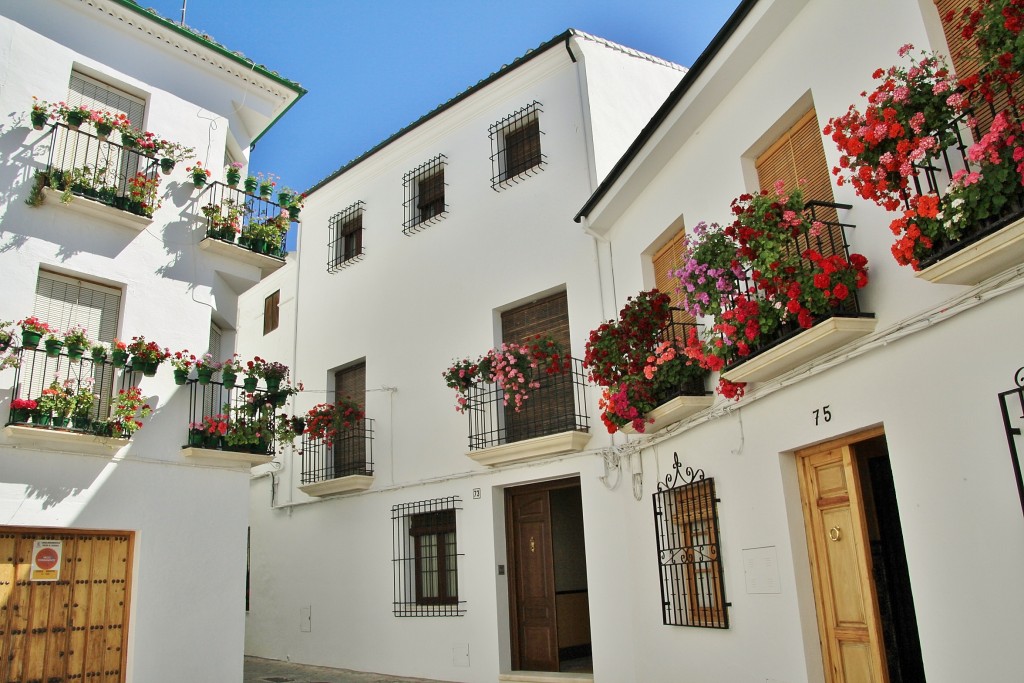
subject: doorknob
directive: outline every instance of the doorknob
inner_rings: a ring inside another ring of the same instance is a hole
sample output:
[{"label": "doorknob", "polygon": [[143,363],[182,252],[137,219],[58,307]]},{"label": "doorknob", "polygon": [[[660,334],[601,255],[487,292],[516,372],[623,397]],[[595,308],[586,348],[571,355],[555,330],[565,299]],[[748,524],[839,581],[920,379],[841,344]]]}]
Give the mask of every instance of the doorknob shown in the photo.
[{"label": "doorknob", "polygon": [[836,542],[840,540],[841,536],[841,532],[840,527],[834,526],[829,530],[828,534],[831,541]]}]

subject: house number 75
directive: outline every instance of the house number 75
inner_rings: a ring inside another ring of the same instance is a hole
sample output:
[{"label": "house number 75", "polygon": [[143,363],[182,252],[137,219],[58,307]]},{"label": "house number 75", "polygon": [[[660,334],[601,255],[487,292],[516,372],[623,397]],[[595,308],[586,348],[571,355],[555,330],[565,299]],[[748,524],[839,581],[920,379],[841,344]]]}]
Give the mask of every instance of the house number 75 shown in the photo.
[{"label": "house number 75", "polygon": [[828,422],[831,420],[832,415],[829,409],[830,405],[826,405],[821,408],[813,410],[814,422],[817,427],[821,421]]}]

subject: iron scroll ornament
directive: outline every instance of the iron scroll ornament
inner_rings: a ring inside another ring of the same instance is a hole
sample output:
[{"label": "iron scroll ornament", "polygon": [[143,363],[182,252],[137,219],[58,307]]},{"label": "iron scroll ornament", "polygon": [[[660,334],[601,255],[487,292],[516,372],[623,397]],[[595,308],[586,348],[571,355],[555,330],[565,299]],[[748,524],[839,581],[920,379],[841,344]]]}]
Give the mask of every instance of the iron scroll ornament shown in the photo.
[{"label": "iron scroll ornament", "polygon": [[658,482],[657,489],[659,492],[669,490],[681,486],[688,485],[705,478],[705,474],[702,468],[695,469],[689,466],[686,467],[685,474],[681,472],[682,464],[680,463],[678,453],[674,451],[672,468],[674,472],[665,476],[664,482]]},{"label": "iron scroll ornament", "polygon": [[1017,442],[1022,435],[1022,425],[1024,425],[1024,367],[1020,367],[1014,375],[1014,381],[1016,388],[998,393],[998,398],[1008,445],[1011,457],[1011,464],[1022,509],[1024,513],[1024,475],[1022,471],[1021,460]]}]

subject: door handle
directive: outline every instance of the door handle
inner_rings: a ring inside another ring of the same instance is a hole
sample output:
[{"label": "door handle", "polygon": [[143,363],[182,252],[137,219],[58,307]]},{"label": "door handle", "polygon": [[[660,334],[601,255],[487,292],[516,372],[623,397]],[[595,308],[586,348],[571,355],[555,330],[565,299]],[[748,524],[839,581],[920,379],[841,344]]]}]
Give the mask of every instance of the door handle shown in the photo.
[{"label": "door handle", "polygon": [[841,532],[840,527],[834,526],[829,530],[828,534],[831,541],[836,542],[840,540],[841,536]]},{"label": "door handle", "polygon": [[529,543],[530,547],[530,552],[533,553],[535,552],[535,542],[534,537],[531,536]]}]

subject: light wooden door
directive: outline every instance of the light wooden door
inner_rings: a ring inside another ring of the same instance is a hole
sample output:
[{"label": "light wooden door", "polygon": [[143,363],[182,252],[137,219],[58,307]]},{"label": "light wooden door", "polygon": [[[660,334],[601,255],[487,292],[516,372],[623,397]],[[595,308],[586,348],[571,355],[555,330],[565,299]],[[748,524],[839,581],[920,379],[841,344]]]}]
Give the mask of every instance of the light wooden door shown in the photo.
[{"label": "light wooden door", "polygon": [[801,489],[818,620],[826,678],[829,683],[888,683],[888,678],[864,515],[859,483],[850,444],[841,444],[798,452]]},{"label": "light wooden door", "polygon": [[511,489],[507,494],[506,504],[510,522],[510,550],[512,611],[514,620],[512,649],[514,670],[559,671],[559,660],[556,603],[549,494],[548,490],[515,492]]},{"label": "light wooden door", "polygon": [[[132,537],[130,533],[71,532],[64,530],[28,530],[12,527],[0,527],[0,683],[15,683],[33,681],[59,682],[86,680],[97,683],[118,683],[124,681]],[[38,539],[59,540],[61,544],[59,579],[55,581],[32,581],[30,575],[34,542]]]}]

